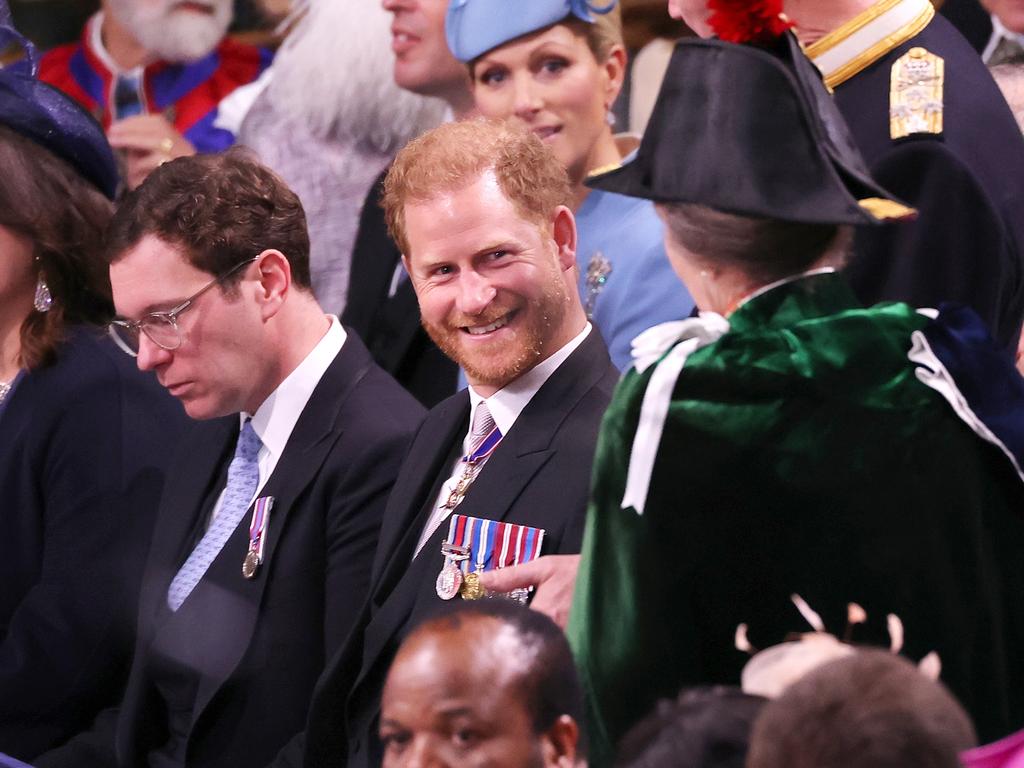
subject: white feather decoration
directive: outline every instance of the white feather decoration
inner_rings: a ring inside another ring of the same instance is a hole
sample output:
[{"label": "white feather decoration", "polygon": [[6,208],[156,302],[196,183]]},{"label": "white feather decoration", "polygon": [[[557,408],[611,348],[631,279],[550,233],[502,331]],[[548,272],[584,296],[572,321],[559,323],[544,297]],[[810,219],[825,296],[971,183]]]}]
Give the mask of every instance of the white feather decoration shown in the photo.
[{"label": "white feather decoration", "polygon": [[825,632],[825,627],[824,623],[819,614],[817,614],[798,594],[791,594],[791,600],[801,614],[814,630],[818,632]]},{"label": "white feather decoration", "polygon": [[750,653],[753,649],[747,637],[748,627],[746,623],[742,623],[737,626],[735,634],[735,647],[742,652]]},{"label": "white feather decoration", "polygon": [[903,646],[904,642],[904,628],[901,620],[894,614],[888,614],[887,617],[888,630],[890,635],[890,650],[894,653],[899,653]]},{"label": "white feather decoration", "polygon": [[439,124],[447,107],[442,101],[417,95],[400,88],[393,81],[393,56],[390,46],[391,14],[383,9],[379,0],[297,0],[283,26],[294,25],[275,58],[273,79],[268,88],[277,109],[302,121],[314,135],[327,139],[360,142],[380,153],[393,154],[416,135]]}]

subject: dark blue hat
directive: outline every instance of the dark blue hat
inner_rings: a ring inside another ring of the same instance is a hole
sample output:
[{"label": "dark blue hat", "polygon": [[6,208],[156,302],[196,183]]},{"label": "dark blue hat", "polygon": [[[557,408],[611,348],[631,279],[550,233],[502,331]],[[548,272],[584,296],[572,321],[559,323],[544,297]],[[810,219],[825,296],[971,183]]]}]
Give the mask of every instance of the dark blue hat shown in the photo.
[{"label": "dark blue hat", "polygon": [[87,111],[61,92],[36,78],[37,62],[34,46],[11,27],[2,23],[7,10],[5,0],[0,0],[0,51],[17,45],[25,51],[24,59],[0,68],[0,123],[40,145],[69,163],[85,178],[94,184],[111,200],[115,197],[119,180],[117,164],[102,128]]},{"label": "dark blue hat", "polygon": [[595,22],[595,15],[608,14],[617,4],[618,0],[451,0],[446,17],[446,35],[449,48],[457,60],[468,62],[511,40],[555,24],[571,16],[589,23]]}]

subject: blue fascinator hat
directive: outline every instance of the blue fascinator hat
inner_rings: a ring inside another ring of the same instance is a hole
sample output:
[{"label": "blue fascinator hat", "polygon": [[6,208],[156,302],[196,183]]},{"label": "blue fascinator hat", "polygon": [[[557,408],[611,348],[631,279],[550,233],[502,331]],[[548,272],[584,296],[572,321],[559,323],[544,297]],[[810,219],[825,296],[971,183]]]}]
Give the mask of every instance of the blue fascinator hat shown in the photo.
[{"label": "blue fascinator hat", "polygon": [[451,0],[446,17],[446,34],[448,46],[456,59],[466,63],[509,41],[552,25],[571,16],[588,23],[593,23],[598,15],[609,13],[617,4],[619,0],[507,0]]},{"label": "blue fascinator hat", "polygon": [[0,0],[0,55],[20,48],[24,57],[0,67],[0,124],[33,141],[68,162],[86,179],[94,184],[107,197],[113,201],[117,191],[119,178],[116,161],[102,128],[87,111],[61,92],[37,79],[37,56],[34,46],[14,29],[6,1]]}]

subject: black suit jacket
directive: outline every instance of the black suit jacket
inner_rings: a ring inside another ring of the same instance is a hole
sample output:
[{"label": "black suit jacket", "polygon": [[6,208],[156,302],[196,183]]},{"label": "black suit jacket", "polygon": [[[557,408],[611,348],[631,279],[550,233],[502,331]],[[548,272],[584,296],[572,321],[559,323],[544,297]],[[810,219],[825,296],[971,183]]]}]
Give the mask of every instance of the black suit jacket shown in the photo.
[{"label": "black suit jacket", "polygon": [[[266,764],[304,725],[312,691],[325,663],[354,626],[365,598],[381,513],[410,437],[422,417],[422,408],[373,362],[358,338],[351,333],[301,414],[275,470],[259,494],[274,497],[263,565],[252,580],[243,579],[240,568],[248,546],[249,515],[245,516],[190,596],[174,615],[166,609],[167,586],[191,550],[219,490],[239,432],[237,415],[196,424],[168,480],[140,596],[137,643],[130,679],[116,722],[116,763],[127,768],[146,764],[146,755],[166,740],[166,715],[151,675],[155,640],[174,649],[180,663],[198,672],[198,691],[188,731],[187,765],[191,768]],[[100,728],[37,764],[109,767],[115,763]]]},{"label": "black suit jacket", "polygon": [[[381,691],[388,668],[401,641],[418,622],[441,613],[446,604],[435,595],[435,579],[443,563],[439,548],[448,526],[441,525],[414,560],[414,550],[442,483],[448,476],[468,426],[470,405],[468,391],[463,391],[433,408],[418,432],[389,499],[374,564],[370,601],[364,608],[365,630],[353,636],[333,659],[318,686],[307,727],[305,766],[379,766],[381,755],[376,733]],[[590,470],[601,420],[618,378],[599,334],[594,330],[541,387],[486,463],[457,510],[461,514],[545,528],[546,532],[542,554],[575,553],[580,551],[590,480]]]},{"label": "black suit jacket", "polygon": [[[936,308],[946,300],[972,306],[1003,346],[1015,349],[1024,313],[1024,139],[998,87],[968,42],[941,16],[936,16],[923,30],[835,89],[835,98],[874,177],[885,188],[920,211],[915,221],[860,228],[847,275],[860,300],[869,305],[885,300],[900,300],[915,306]],[[892,64],[914,47],[923,47],[945,60],[943,134],[913,136],[895,141],[890,138],[889,97]]]},{"label": "black suit jacket", "polygon": [[80,327],[70,329],[53,365],[27,373],[14,390],[0,420],[0,539],[4,546],[0,572],[0,751],[29,761],[88,727],[99,712],[119,700],[130,666],[139,583],[167,465],[188,420],[178,402],[164,391],[151,374],[145,374],[99,329]]},{"label": "black suit jacket", "polygon": [[421,326],[418,302],[410,280],[403,280],[392,297],[388,295],[392,279],[401,259],[399,250],[389,235],[381,203],[382,187],[386,170],[376,181],[367,196],[362,209],[351,261],[348,297],[342,320],[363,338],[375,360],[425,406],[432,407],[453,394],[457,388],[457,366],[438,349]]}]

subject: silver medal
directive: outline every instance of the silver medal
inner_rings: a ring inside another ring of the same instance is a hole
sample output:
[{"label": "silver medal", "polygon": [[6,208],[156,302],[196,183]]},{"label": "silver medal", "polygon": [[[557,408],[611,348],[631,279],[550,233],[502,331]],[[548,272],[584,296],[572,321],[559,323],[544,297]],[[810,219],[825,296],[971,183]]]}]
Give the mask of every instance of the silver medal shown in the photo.
[{"label": "silver medal", "polygon": [[458,594],[462,583],[462,573],[458,565],[448,560],[445,565],[437,576],[435,587],[437,595],[443,600],[451,600]]}]

